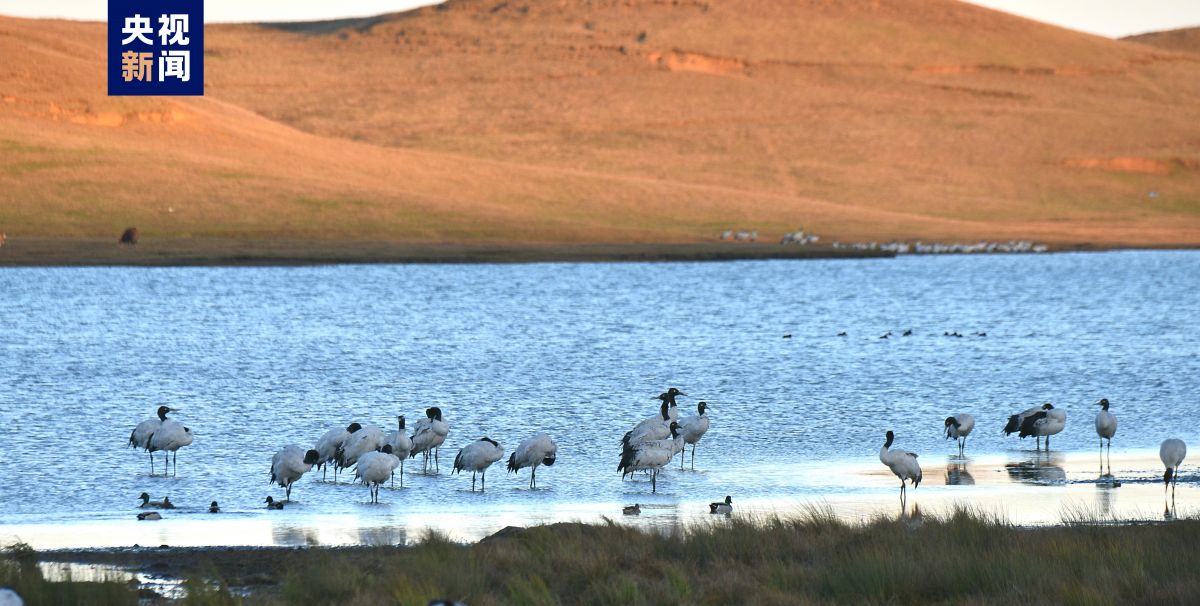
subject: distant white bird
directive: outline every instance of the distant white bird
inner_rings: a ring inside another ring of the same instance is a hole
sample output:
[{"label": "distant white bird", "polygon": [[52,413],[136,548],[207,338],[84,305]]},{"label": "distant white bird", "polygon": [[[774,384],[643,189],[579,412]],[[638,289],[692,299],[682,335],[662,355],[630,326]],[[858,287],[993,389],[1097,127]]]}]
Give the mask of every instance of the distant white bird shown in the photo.
[{"label": "distant white bird", "polygon": [[959,453],[961,456],[965,448],[966,437],[971,433],[974,427],[975,421],[973,416],[967,413],[960,413],[946,419],[944,424],[945,428],[945,435],[947,439],[956,439]]},{"label": "distant white bird", "polygon": [[194,436],[191,430],[178,421],[172,420],[166,420],[153,432],[148,441],[146,450],[151,453],[162,450],[165,455],[170,455],[173,463],[172,470],[172,476],[177,475],[177,453],[179,449],[193,443]]},{"label": "distant white bird", "polygon": [[149,508],[172,509],[176,506],[170,501],[169,497],[164,497],[163,501],[151,501],[148,493],[144,492],[139,496],[142,502],[138,507],[141,508]]},{"label": "distant white bird", "polygon": [[529,488],[536,489],[536,470],[539,465],[552,466],[556,461],[557,444],[545,433],[540,433],[519,443],[518,447],[510,456],[507,466],[508,472],[515,473],[526,467],[531,467],[531,476]]},{"label": "distant white bird", "polygon": [[1023,419],[1020,428],[1019,437],[1024,438],[1032,435],[1039,439],[1045,436],[1047,450],[1049,450],[1049,437],[1061,432],[1065,428],[1066,414],[1063,410],[1054,408],[1050,403],[1046,403],[1041,410]]},{"label": "distant white bird", "polygon": [[890,449],[894,439],[894,434],[890,429],[886,434],[886,440],[879,453],[879,459],[885,465],[901,480],[901,499],[903,504],[906,498],[906,481],[911,480],[915,489],[922,480],[922,472],[917,459],[917,454],[898,449]]},{"label": "distant white bird", "polygon": [[1165,488],[1169,485],[1174,495],[1174,487],[1177,483],[1179,467],[1186,456],[1187,449],[1185,443],[1181,440],[1176,438],[1172,438],[1163,441],[1160,447],[1160,459],[1166,468],[1164,476],[1164,480]]},{"label": "distant white bird", "polygon": [[[403,489],[403,482],[404,462],[409,456],[413,446],[411,438],[407,435],[405,429],[406,423],[404,415],[398,416],[398,430],[390,432],[385,436],[384,444],[392,446],[392,453],[400,459],[400,466],[401,486]],[[393,473],[392,483],[394,487],[394,475]]]},{"label": "distant white bird", "polygon": [[[694,461],[696,444],[704,437],[710,426],[710,421],[706,411],[711,407],[704,401],[699,401],[697,407],[698,414],[694,416],[689,416],[682,419],[679,423],[680,432],[683,436],[684,444],[690,444],[693,446],[691,454],[691,468],[694,469]],[[683,467],[683,455],[684,451],[681,451],[681,470]]]},{"label": "distant white bird", "polygon": [[709,504],[711,514],[730,514],[732,511],[731,496],[726,496],[724,502],[715,502]]},{"label": "distant white bird", "polygon": [[[336,459],[338,450],[351,435],[361,429],[361,425],[355,421],[345,428],[336,427],[329,430],[323,434],[316,444],[315,448],[319,455],[316,465],[322,469],[323,475],[322,480],[326,479],[327,464]],[[335,463],[335,482],[336,482],[338,470]]]},{"label": "distant white bird", "polygon": [[1101,448],[1105,447],[1105,440],[1107,440],[1108,449],[1111,453],[1111,438],[1114,436],[1117,429],[1117,419],[1109,410],[1110,403],[1105,397],[1096,403],[1102,407],[1102,410],[1096,415],[1095,424],[1096,431],[1101,440]]},{"label": "distant white bird", "polygon": [[468,470],[472,471],[472,491],[474,491],[477,471],[481,476],[481,490],[486,490],[486,469],[491,465],[503,457],[504,450],[497,442],[485,436],[461,449],[455,459],[452,473]]},{"label": "distant white bird", "polygon": [[363,454],[358,460],[355,475],[364,484],[369,486],[373,503],[379,503],[379,489],[382,483],[389,480],[396,469],[400,464],[399,458],[393,455],[391,445],[384,445],[381,451],[374,451]]},{"label": "distant white bird", "polygon": [[285,489],[286,501],[290,501],[290,494],[293,484],[312,468],[319,458],[319,452],[314,449],[306,450],[296,445],[288,445],[274,455],[272,459],[270,482],[277,484]]},{"label": "distant white bird", "polygon": [[[134,448],[147,449],[150,437],[167,419],[167,413],[176,411],[177,410],[166,406],[160,406],[157,410],[157,418],[151,418],[143,421],[136,426],[132,432],[129,441],[129,446]],[[149,454],[151,466],[151,475],[154,475],[154,457],[152,452]]]},{"label": "distant white bird", "polygon": [[427,473],[430,460],[430,453],[433,452],[433,459],[435,463],[435,470],[440,473],[440,466],[438,458],[438,452],[448,435],[449,427],[442,417],[442,410],[438,407],[431,407],[426,410],[426,418],[418,421],[414,427],[414,433],[411,439],[412,443],[412,450],[409,456],[413,458],[418,454],[424,454],[424,472]]},{"label": "distant white bird", "polygon": [[622,478],[640,470],[645,470],[650,472],[652,483],[652,493],[656,491],[657,476],[660,470],[671,461],[676,453],[681,452],[684,440],[679,432],[678,423],[672,422],[668,430],[673,439],[655,440],[649,440],[636,444],[624,443],[621,459],[618,465],[617,470],[622,472]]},{"label": "distant white bird", "polygon": [[385,435],[382,429],[374,425],[367,425],[350,435],[343,443],[335,456],[335,464],[337,469],[346,469],[355,465],[361,456],[368,453],[380,450],[384,444]]}]

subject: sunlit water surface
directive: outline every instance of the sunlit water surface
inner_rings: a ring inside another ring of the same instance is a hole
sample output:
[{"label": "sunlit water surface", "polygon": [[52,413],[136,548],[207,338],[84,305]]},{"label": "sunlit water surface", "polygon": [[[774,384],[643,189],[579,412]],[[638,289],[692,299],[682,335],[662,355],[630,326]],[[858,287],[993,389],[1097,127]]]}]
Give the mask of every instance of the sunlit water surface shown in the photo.
[{"label": "sunlit water surface", "polygon": [[[897,510],[897,483],[875,459],[886,429],[895,430],[899,447],[920,453],[927,479],[909,502],[991,504],[1025,522],[1057,522],[1065,505],[1119,517],[1163,516],[1158,443],[1171,435],[1199,445],[1200,394],[1200,252],[1163,251],[1078,254],[909,257],[868,260],[642,264],[398,265],[273,268],[40,268],[0,270],[0,445],[8,463],[0,466],[0,543],[20,538],[40,546],[398,543],[432,527],[471,540],[508,525],[621,516],[620,504],[644,503],[643,524],[671,524],[704,518],[707,502],[733,494],[739,512],[785,512],[816,502],[859,516]],[[321,483],[319,471],[299,482],[285,511],[264,511],[262,498],[283,492],[267,485],[271,454],[287,443],[310,446],[327,429],[357,421],[392,429],[399,413],[414,422],[429,405],[440,405],[451,428],[438,475],[420,476],[420,459],[407,461],[404,490],[385,490],[375,506],[362,485]],[[633,423],[656,412],[654,396],[669,385],[685,390],[684,415],[702,398],[712,404],[712,428],[697,450],[696,471],[664,471],[654,496],[646,479],[620,480],[618,439]],[[470,493],[470,477],[449,474],[456,449],[486,434],[510,450],[538,430],[550,433],[560,445],[557,465],[540,470],[538,491],[527,490],[528,472],[512,478],[499,462],[490,470],[487,492]],[[178,478],[150,477],[147,455],[126,446],[130,430],[163,403],[176,407],[197,440],[180,452]],[[1034,455],[1033,443],[1000,434],[1007,415],[1048,400],[1068,412],[1067,430],[1052,439],[1052,456]],[[1113,453],[1120,488],[1102,488],[1093,423],[1097,398],[1108,397],[1120,422]],[[979,418],[962,462],[941,434],[944,417],[965,410]],[[136,497],[142,490],[182,505],[159,522],[134,521]],[[1200,503],[1194,468],[1186,463],[1178,507]],[[214,498],[225,512],[203,512]]]}]

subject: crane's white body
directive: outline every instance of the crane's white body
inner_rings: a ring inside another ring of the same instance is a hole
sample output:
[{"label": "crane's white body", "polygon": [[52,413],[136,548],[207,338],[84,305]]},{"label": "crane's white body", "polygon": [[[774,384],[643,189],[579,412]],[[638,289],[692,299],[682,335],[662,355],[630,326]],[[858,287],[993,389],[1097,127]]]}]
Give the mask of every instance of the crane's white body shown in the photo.
[{"label": "crane's white body", "polygon": [[476,473],[480,473],[482,477],[481,491],[486,489],[486,469],[502,458],[504,453],[503,447],[497,443],[485,437],[468,445],[460,450],[454,461],[453,472],[455,473],[467,470],[472,471],[472,492],[475,488]]},{"label": "crane's white body", "polygon": [[[398,429],[390,432],[384,437],[384,445],[390,446],[393,454],[400,459],[400,466],[401,486],[403,489],[403,474],[404,462],[410,455],[413,448],[413,443],[411,438],[407,434],[405,430],[405,421],[403,416],[398,417]],[[393,485],[394,483],[394,473],[393,475]]]},{"label": "crane's white body", "polygon": [[343,469],[354,466],[363,455],[380,450],[384,444],[385,434],[378,426],[367,425],[347,437],[336,456],[337,467]]},{"label": "crane's white body", "polygon": [[178,450],[193,443],[194,436],[191,430],[178,421],[167,419],[153,433],[148,440],[146,450],[151,453],[159,451],[163,451],[165,455],[171,455],[175,463],[173,474],[177,473],[177,454]]},{"label": "crane's white body", "polygon": [[1172,438],[1163,441],[1160,446],[1160,459],[1166,468],[1166,473],[1164,477],[1165,484],[1172,487],[1172,493],[1177,482],[1179,468],[1186,456],[1187,451],[1186,444],[1181,440],[1176,438]]},{"label": "crane's white body", "polygon": [[362,454],[356,461],[355,479],[359,479],[370,488],[372,503],[378,503],[379,488],[382,483],[389,480],[396,469],[400,464],[400,460],[394,454],[387,452],[388,448],[383,451],[373,451]]},{"label": "crane's white body", "polygon": [[537,467],[541,465],[553,465],[556,460],[557,445],[549,435],[543,432],[522,441],[510,456],[507,468],[510,472],[515,473],[521,469],[527,467],[531,468],[531,477],[529,487],[532,489],[536,488],[536,475]]},{"label": "crane's white body", "polygon": [[286,500],[290,502],[290,492],[295,481],[299,480],[304,474],[310,471],[313,465],[305,460],[308,451],[297,445],[288,445],[275,454],[272,458],[271,475],[271,482],[276,483],[286,491]]},{"label": "crane's white body", "polygon": [[346,427],[335,427],[325,432],[313,448],[318,451],[318,459],[316,466],[322,469],[324,480],[326,476],[327,466],[331,461],[335,462],[335,483],[337,477],[338,469],[336,465],[336,459],[338,451],[353,432],[351,430],[357,431],[361,428],[358,423],[353,423]]},{"label": "crane's white body", "polygon": [[435,469],[440,470],[437,459],[437,451],[447,438],[449,431],[448,423],[443,420],[428,417],[419,420],[414,426],[414,433],[411,439],[412,443],[411,457],[421,454],[425,454],[424,469],[426,473],[431,452],[434,452]]},{"label": "crane's white body", "polygon": [[955,439],[961,456],[965,448],[966,439],[973,430],[975,423],[973,415],[966,413],[959,413],[947,419],[945,425],[945,434],[947,439]]},{"label": "crane's white body", "polygon": [[884,446],[880,448],[879,457],[880,461],[891,470],[896,477],[901,480],[901,494],[902,504],[906,496],[906,481],[911,481],[915,489],[922,480],[922,471],[917,460],[918,456],[914,453],[904,450],[891,448],[893,434],[889,431]]},{"label": "crane's white body", "polygon": [[[708,410],[707,402],[698,402],[698,414],[686,417],[678,422],[679,430],[685,445],[689,444],[693,446],[691,460],[691,468],[694,469],[695,448],[698,443],[704,436],[709,429],[710,425],[710,420],[707,414]],[[681,470],[683,467],[683,456],[681,456]]]}]

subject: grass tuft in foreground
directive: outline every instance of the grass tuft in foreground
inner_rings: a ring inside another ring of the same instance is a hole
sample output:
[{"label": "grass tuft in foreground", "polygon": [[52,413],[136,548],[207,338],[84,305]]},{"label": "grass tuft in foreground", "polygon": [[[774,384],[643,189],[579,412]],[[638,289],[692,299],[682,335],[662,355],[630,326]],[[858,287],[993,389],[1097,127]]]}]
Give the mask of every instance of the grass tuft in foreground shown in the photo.
[{"label": "grass tuft in foreground", "polygon": [[[504,532],[473,545],[461,546],[436,533],[427,535],[413,547],[342,550],[264,550],[250,555],[278,580],[239,599],[247,604],[423,604],[432,598],[458,599],[472,606],[499,604],[778,604],[838,602],[863,604],[996,603],[1132,604],[1200,603],[1200,580],[1185,557],[1200,541],[1200,520],[1138,525],[1072,524],[1040,528],[1015,527],[994,516],[962,508],[943,516],[909,516],[898,520],[878,518],[864,525],[844,524],[829,510],[816,509],[794,519],[719,518],[667,534],[647,533],[611,522],[599,525],[561,524]],[[33,583],[33,591],[62,591],[61,596],[81,596],[85,591]],[[205,575],[207,586],[220,585],[221,563],[215,560]],[[122,588],[108,587],[112,597],[90,603],[122,604]],[[237,603],[223,591],[220,600],[209,594],[200,603]],[[29,603],[74,603],[70,598]],[[24,552],[9,559],[31,558]]]}]

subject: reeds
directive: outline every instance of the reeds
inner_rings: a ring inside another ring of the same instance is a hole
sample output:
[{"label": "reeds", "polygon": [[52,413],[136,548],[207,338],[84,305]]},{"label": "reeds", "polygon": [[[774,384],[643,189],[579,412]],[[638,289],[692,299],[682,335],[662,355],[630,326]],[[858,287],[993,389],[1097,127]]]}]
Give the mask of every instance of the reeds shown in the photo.
[{"label": "reeds", "polygon": [[1200,603],[1200,578],[1188,556],[1200,542],[1200,520],[1150,525],[1080,524],[1033,528],[1012,526],[999,517],[960,507],[944,515],[914,515],[893,519],[877,518],[864,524],[845,524],[830,510],[814,509],[796,518],[721,518],[668,533],[648,533],[618,524],[557,524],[523,530],[470,545],[458,545],[437,534],[428,534],[413,547],[336,550],[263,551],[269,569],[281,571],[279,586],[251,594],[242,601],[254,604],[423,604],[434,598],[458,599],[472,606],[567,604],[755,604],[840,603],[873,604],[982,603],[1137,604]]}]

